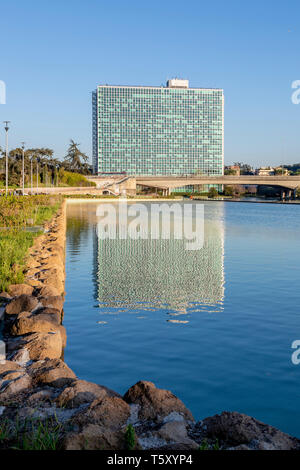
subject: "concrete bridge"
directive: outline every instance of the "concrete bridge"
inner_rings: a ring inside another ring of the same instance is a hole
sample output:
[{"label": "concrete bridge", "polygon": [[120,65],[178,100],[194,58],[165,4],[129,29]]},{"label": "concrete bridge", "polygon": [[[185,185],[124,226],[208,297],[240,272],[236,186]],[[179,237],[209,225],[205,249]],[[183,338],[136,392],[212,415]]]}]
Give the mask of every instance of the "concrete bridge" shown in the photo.
[{"label": "concrete bridge", "polygon": [[[87,178],[96,183],[96,187],[80,187],[76,188],[69,187],[63,188],[59,187],[39,188],[40,189],[33,188],[33,193],[45,193],[78,194],[93,194],[98,195],[105,194],[120,195],[125,194],[135,196],[137,186],[162,190],[164,195],[168,195],[176,188],[187,186],[220,185],[231,185],[229,186],[240,185],[246,186],[253,185],[261,185],[277,187],[281,190],[281,196],[283,199],[295,196],[296,189],[300,187],[300,176],[250,176],[241,176],[136,176],[114,176],[110,177],[98,176],[88,176]],[[26,192],[31,191],[27,187]]]},{"label": "concrete bridge", "polygon": [[145,187],[155,188],[163,190],[164,194],[169,194],[174,189],[179,187],[188,186],[217,185],[228,185],[232,186],[237,185],[242,185],[246,186],[253,185],[261,185],[279,187],[281,190],[283,197],[291,197],[298,187],[300,188],[300,176],[247,176],[249,175],[233,176],[228,176],[148,176],[140,176],[136,177],[136,184]]}]

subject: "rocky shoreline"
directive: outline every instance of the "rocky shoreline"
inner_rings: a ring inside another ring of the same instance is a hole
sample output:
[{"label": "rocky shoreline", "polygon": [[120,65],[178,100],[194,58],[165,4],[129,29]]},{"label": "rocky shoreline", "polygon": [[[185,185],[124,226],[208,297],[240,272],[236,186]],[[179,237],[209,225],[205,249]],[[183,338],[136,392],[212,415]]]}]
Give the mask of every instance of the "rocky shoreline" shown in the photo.
[{"label": "rocky shoreline", "polygon": [[[8,293],[1,293],[0,298],[4,305],[3,333],[7,351],[7,360],[0,364],[0,429],[5,425],[7,432],[0,442],[0,448],[8,448],[15,443],[17,426],[18,439],[31,432],[33,423],[47,423],[48,432],[56,435],[56,448],[70,450],[96,449],[101,450],[143,449],[178,450],[216,449],[233,450],[285,450],[300,449],[300,441],[274,428],[245,415],[235,412],[227,412],[196,422],[191,413],[179,399],[169,391],[156,388],[152,382],[141,381],[130,388],[123,397],[104,386],[79,379],[63,360],[63,352],[67,339],[63,321],[65,269],[66,206],[66,200],[56,216],[46,225],[45,233],[36,239],[28,258],[25,284],[9,286]],[[133,438],[128,441],[128,429]]]}]

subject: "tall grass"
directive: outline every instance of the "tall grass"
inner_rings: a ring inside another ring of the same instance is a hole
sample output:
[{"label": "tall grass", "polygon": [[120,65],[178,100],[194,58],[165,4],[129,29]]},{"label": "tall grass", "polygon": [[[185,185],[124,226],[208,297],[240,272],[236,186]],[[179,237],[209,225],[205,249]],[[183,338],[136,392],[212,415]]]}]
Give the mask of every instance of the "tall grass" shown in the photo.
[{"label": "tall grass", "polygon": [[34,239],[41,232],[25,232],[26,227],[33,225],[41,225],[52,218],[57,211],[62,201],[61,197],[45,195],[38,196],[16,196],[0,197],[0,292],[6,290],[10,284],[22,283],[24,280],[24,271],[28,249],[32,246]]},{"label": "tall grass", "polygon": [[[0,228],[12,228],[14,229],[42,223],[54,214],[61,202],[61,197],[48,195],[37,195],[35,196],[4,196],[0,197]],[[45,217],[42,216],[44,212]]]},{"label": "tall grass", "polygon": [[63,430],[63,425],[58,420],[56,416],[50,417],[43,420],[39,418],[27,418],[23,421],[19,420],[18,415],[13,422],[7,419],[0,419],[0,450],[58,450]]},{"label": "tall grass", "polygon": [[32,246],[34,238],[37,234],[21,231],[12,231],[14,232],[0,233],[0,291],[5,291],[10,284],[16,284],[24,282],[24,269],[26,254],[29,248]]}]

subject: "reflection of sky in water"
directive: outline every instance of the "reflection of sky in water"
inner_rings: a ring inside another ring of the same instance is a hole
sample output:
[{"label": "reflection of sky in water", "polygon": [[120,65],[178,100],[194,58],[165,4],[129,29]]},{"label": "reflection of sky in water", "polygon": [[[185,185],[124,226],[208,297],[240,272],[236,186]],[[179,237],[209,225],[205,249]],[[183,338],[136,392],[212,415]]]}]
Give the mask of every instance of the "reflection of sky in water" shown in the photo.
[{"label": "reflection of sky in water", "polygon": [[291,363],[291,343],[300,337],[300,317],[298,307],[300,303],[300,206],[238,203],[205,202],[205,245],[202,253],[189,253],[178,243],[146,245],[129,242],[121,248],[118,243],[98,242],[96,235],[96,202],[69,204],[67,214],[66,293],[64,322],[68,337],[65,360],[80,378],[105,385],[122,394],[138,380],[151,380],[159,387],[169,389],[185,402],[198,420],[229,409],[251,415],[286,432],[300,436],[300,396],[299,387],[300,367]]}]

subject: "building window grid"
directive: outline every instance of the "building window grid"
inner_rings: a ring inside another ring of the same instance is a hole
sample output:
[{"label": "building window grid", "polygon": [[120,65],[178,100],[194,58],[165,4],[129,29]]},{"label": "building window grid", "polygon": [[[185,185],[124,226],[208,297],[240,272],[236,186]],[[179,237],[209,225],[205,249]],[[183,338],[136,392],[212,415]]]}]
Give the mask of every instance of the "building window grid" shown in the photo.
[{"label": "building window grid", "polygon": [[98,144],[99,171],[126,171],[129,175],[132,171],[136,174],[167,174],[173,174],[192,173],[199,170],[208,174],[222,174],[223,150],[223,93],[218,90],[198,90],[154,89],[120,88],[98,87]]}]

